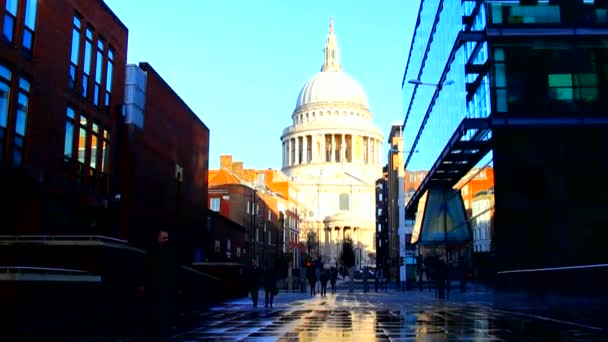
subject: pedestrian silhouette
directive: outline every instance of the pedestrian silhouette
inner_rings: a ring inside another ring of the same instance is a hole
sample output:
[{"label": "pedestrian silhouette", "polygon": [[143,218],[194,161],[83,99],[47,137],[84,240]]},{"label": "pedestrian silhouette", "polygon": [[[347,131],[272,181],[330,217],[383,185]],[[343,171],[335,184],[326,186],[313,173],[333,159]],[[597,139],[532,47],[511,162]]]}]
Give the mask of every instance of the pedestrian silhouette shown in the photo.
[{"label": "pedestrian silhouette", "polygon": [[330,281],[332,290],[332,294],[335,294],[336,292],[336,285],[338,274],[338,272],[336,268],[334,267],[332,267],[330,273]]},{"label": "pedestrian silhouette", "polygon": [[156,235],[156,239],[152,248],[148,252],[145,258],[144,273],[144,285],[139,288],[140,293],[144,296],[146,308],[145,327],[145,334],[148,341],[165,341],[169,339],[171,328],[175,320],[177,296],[180,291],[178,287],[179,265],[175,252],[169,240],[169,232],[165,229],[158,229]]},{"label": "pedestrian silhouette", "polygon": [[254,307],[257,307],[259,287],[261,278],[261,272],[259,269],[255,260],[253,260],[251,266],[250,271],[249,269],[247,280],[249,291],[251,295],[252,302]]},{"label": "pedestrian silhouette", "polygon": [[366,266],[365,268],[363,268],[362,272],[363,288],[363,292],[366,293],[368,292],[368,271]]},{"label": "pedestrian silhouette", "polygon": [[277,293],[276,281],[277,281],[276,269],[269,266],[264,273],[264,278],[265,300],[265,307],[273,307],[273,301],[275,293]]},{"label": "pedestrian silhouette", "polygon": [[329,281],[328,271],[324,269],[322,269],[320,275],[321,293],[321,297],[326,297],[327,285],[328,279]]}]

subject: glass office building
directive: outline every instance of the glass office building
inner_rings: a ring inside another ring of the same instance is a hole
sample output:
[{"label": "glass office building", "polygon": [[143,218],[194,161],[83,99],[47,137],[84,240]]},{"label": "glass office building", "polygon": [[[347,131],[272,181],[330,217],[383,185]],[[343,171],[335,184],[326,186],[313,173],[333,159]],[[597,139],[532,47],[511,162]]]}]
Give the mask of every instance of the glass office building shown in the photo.
[{"label": "glass office building", "polygon": [[[608,162],[606,134],[608,130],[608,1],[600,0],[495,0],[422,0],[402,85],[404,102],[404,149],[409,152],[405,159],[406,171],[428,170],[427,176],[406,204],[406,215],[417,220],[419,244],[464,245],[480,215],[492,214],[491,253],[495,253],[497,275],[506,285],[554,286],[564,288],[576,287],[572,280],[581,275],[601,279],[607,274],[608,250],[602,245],[608,236],[602,211],[608,204],[608,184],[603,178]],[[462,191],[487,167],[493,171],[492,184],[476,191],[491,207],[456,202],[449,199],[454,196],[465,197]]]}]

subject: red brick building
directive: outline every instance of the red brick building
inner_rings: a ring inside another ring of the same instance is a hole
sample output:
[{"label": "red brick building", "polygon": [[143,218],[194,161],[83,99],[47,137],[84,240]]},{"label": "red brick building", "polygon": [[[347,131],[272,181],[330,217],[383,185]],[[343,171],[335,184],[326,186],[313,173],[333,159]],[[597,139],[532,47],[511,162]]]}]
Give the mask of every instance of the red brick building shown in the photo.
[{"label": "red brick building", "polygon": [[[123,247],[115,238],[125,234],[113,228],[111,202],[114,194],[112,184],[118,166],[112,156],[117,147],[117,122],[123,101],[128,29],[101,0],[48,0],[0,1],[0,25],[2,32],[0,44],[0,193],[2,204],[0,208],[0,263],[4,277],[0,277],[0,302],[4,303],[0,315],[0,328],[9,341],[13,332],[22,339],[44,326],[55,326],[58,332],[68,332],[70,324],[76,326],[88,319],[95,320],[93,313],[103,313],[101,308],[124,299],[125,292],[111,290],[118,281],[129,283],[122,269],[131,269],[139,255]],[[116,293],[114,297],[105,295],[104,291]],[[65,320],[75,316],[78,322]]]},{"label": "red brick building", "polygon": [[[232,156],[221,156],[220,170],[209,170],[209,208],[245,228],[247,232],[246,237],[249,248],[247,256],[256,260],[262,265],[271,265],[275,260],[277,255],[283,253],[291,264],[295,264],[295,256],[298,239],[298,218],[297,205],[295,201],[297,191],[286,177],[282,177],[274,170],[265,170],[243,169],[243,162],[233,162]],[[222,241],[221,232],[216,230],[217,240]]]},{"label": "red brick building", "polygon": [[78,0],[60,1],[21,1],[7,2],[0,10],[3,32],[0,50],[0,182],[4,204],[0,210],[2,221],[0,234],[99,234],[119,236],[118,232],[109,230],[108,203],[112,196],[110,183],[116,166],[110,157],[116,145],[116,121],[123,98],[128,29],[102,1]]},{"label": "red brick building", "polygon": [[[144,251],[132,246],[145,246],[146,239],[160,223],[169,227],[186,263],[194,261],[201,244],[207,218],[207,182],[209,130],[146,62],[138,66],[147,79],[139,91],[146,96],[138,111],[133,111],[132,87],[125,97],[126,62],[128,30],[102,0],[0,1],[0,131],[0,253],[0,303],[0,328],[11,341],[11,334],[29,340],[26,334],[53,336],[60,340],[74,340],[75,326],[102,330],[108,337],[133,336],[140,327],[134,317],[143,317],[134,291],[140,285]],[[217,294],[217,281],[183,267],[183,289],[192,302],[210,300],[201,288]]]},{"label": "red brick building", "polygon": [[195,255],[200,255],[203,242],[203,235],[206,229],[207,213],[208,164],[209,146],[209,129],[148,63],[127,66],[127,91],[125,101],[125,122],[120,131],[120,202],[119,231],[128,231],[128,235],[124,237],[133,245],[145,247],[153,238],[155,229],[163,226],[169,229],[174,241],[178,242],[183,261],[189,263],[195,260]]}]

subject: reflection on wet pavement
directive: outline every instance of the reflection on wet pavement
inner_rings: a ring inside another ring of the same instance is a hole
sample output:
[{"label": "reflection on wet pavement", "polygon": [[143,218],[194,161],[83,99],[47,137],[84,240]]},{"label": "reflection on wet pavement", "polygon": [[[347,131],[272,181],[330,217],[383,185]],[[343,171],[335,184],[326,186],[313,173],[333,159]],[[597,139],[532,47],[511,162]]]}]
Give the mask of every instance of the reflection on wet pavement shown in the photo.
[{"label": "reflection on wet pavement", "polygon": [[454,303],[428,299],[423,300],[415,299],[408,300],[406,296],[395,297],[385,293],[373,294],[344,294],[330,295],[326,298],[308,298],[299,294],[281,294],[284,301],[273,308],[252,308],[246,299],[222,305],[201,313],[195,329],[174,337],[179,341],[226,340],[269,340],[331,341],[344,340],[371,341],[515,341],[526,340],[549,341],[608,341],[608,337],[601,329],[529,315],[499,310],[479,303]]}]

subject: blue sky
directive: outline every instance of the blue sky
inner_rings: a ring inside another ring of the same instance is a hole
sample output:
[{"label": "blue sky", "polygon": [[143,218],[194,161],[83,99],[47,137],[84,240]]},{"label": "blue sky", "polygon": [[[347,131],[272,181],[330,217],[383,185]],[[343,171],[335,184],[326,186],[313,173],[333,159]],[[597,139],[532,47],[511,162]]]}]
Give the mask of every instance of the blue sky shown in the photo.
[{"label": "blue sky", "polygon": [[340,1],[322,0],[293,1],[184,0],[174,1],[158,0],[104,0],[129,29],[128,63],[149,62],[210,129],[210,169],[219,168],[219,155],[231,154],[235,160],[243,161],[246,168],[281,168],[281,146],[280,137],[283,129],[292,124],[291,117],[299,91],[306,81],[320,70],[330,17],[334,17],[334,25],[340,50],[343,69],[361,83],[367,93],[374,123],[385,134],[384,155],[387,150],[386,138],[392,123],[403,122],[401,85],[420,0],[395,0],[377,1],[349,0]]}]

